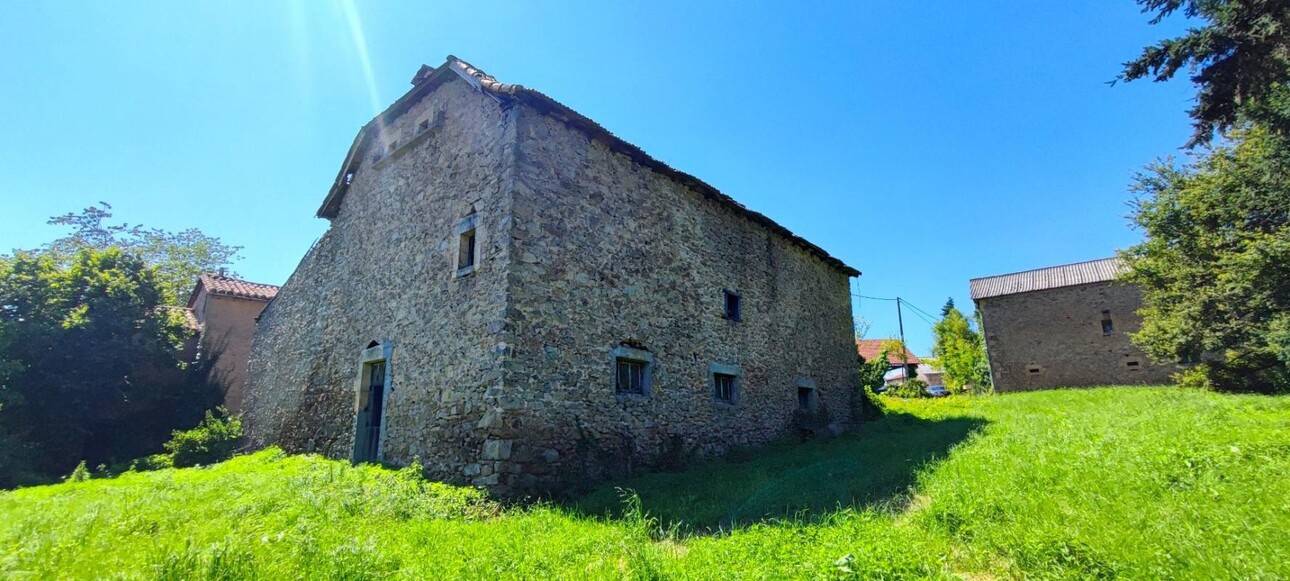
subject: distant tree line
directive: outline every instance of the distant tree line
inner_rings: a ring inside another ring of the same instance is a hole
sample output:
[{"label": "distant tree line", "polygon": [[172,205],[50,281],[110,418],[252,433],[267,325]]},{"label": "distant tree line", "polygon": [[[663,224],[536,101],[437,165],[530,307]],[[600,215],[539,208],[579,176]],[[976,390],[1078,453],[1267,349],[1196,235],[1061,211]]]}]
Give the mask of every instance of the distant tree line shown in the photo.
[{"label": "distant tree line", "polygon": [[42,247],[0,255],[0,451],[0,487],[39,483],[67,474],[79,463],[114,464],[157,452],[176,429],[190,428],[202,422],[205,412],[222,404],[222,390],[208,381],[211,356],[196,364],[192,359],[192,335],[179,308],[200,271],[227,266],[239,250],[194,230],[172,233],[163,230],[103,223],[112,215],[107,204],[51,219],[50,224],[71,227],[73,232]]}]

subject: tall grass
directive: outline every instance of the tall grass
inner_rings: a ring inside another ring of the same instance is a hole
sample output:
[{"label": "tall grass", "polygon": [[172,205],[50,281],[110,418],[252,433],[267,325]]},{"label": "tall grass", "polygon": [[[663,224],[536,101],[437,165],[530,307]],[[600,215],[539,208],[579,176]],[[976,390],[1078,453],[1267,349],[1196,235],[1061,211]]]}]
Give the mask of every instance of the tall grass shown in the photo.
[{"label": "tall grass", "polygon": [[681,473],[647,475],[599,490],[568,505],[501,506],[475,490],[427,482],[413,469],[391,470],[266,451],[205,468],[171,469],[0,493],[0,577],[20,579],[75,578],[184,579],[553,578],[557,579],[766,578],[1288,578],[1290,568],[1290,399],[1224,395],[1165,388],[1112,388],[936,400],[889,401],[890,416],[840,438],[753,450]]}]

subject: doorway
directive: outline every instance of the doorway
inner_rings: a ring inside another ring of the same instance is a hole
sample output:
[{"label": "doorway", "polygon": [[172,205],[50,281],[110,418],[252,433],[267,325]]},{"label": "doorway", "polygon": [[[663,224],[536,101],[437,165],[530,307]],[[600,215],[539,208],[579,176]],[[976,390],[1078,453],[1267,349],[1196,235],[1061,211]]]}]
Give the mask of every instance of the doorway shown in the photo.
[{"label": "doorway", "polygon": [[386,387],[386,361],[382,360],[365,364],[363,386],[360,392],[360,406],[356,423],[354,462],[359,463],[380,461],[381,443]]}]

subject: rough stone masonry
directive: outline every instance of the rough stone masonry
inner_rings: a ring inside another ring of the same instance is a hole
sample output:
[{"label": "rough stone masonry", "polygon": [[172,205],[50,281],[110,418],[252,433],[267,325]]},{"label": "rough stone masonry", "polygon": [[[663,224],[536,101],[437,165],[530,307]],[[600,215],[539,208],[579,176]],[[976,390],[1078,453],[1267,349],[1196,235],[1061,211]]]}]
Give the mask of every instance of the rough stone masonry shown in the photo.
[{"label": "rough stone masonry", "polygon": [[409,92],[360,131],[319,214],[332,223],[261,316],[250,357],[244,416],[251,442],[337,457],[403,463],[419,458],[430,477],[508,492],[552,487],[621,470],[765,443],[792,430],[805,417],[838,425],[849,422],[857,373],[848,280],[859,272],[695,178],[672,169],[542,93],[498,81],[451,56],[444,65],[419,71]]}]

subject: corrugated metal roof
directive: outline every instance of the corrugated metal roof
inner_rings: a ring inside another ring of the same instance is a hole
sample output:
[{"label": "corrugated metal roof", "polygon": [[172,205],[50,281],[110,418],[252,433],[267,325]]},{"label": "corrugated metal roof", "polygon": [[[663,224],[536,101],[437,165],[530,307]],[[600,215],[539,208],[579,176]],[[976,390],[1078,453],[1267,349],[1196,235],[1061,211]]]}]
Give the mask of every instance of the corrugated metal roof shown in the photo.
[{"label": "corrugated metal roof", "polygon": [[971,296],[973,300],[1077,285],[1113,281],[1129,267],[1120,258],[1106,258],[1096,260],[1013,273],[972,279],[970,283]]}]

